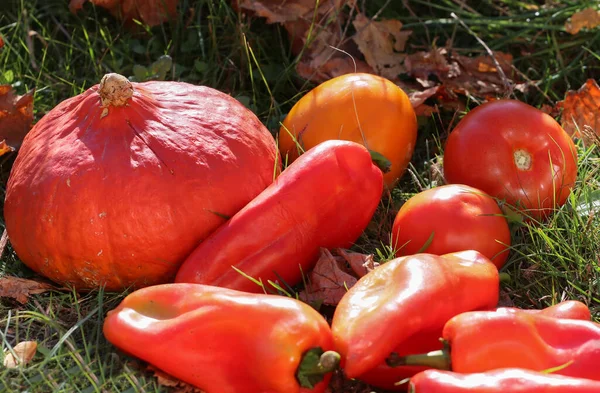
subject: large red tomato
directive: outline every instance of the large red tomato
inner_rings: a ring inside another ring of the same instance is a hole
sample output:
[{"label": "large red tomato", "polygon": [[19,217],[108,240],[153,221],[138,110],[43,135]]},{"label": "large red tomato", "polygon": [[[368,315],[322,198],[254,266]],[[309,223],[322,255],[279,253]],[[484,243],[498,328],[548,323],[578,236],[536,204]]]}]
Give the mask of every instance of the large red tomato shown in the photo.
[{"label": "large red tomato", "polygon": [[557,207],[564,204],[575,182],[577,174],[577,154],[575,145],[569,136],[552,117],[529,105],[515,100],[498,100],[486,103],[469,112],[449,135],[445,148],[444,161],[444,174],[448,182],[466,184],[482,190],[492,196],[502,199],[536,219],[544,218]]},{"label": "large red tomato", "polygon": [[476,250],[486,256],[499,268],[503,266],[507,258],[511,241],[508,224],[495,200],[481,191],[465,185],[446,185],[418,193],[407,201],[400,209],[394,221],[392,235],[392,246],[397,250],[396,257],[424,252],[438,255],[467,250]]}]

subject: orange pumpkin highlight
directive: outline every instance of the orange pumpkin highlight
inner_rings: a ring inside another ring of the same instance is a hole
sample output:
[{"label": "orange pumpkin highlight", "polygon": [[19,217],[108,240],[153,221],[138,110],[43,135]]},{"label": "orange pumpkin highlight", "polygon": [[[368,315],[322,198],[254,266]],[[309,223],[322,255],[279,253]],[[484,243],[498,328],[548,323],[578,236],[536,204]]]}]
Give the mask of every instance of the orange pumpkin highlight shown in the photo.
[{"label": "orange pumpkin highlight", "polygon": [[319,85],[302,97],[292,108],[285,119],[279,133],[279,148],[285,162],[287,156],[288,163],[296,159],[301,153],[326,140],[336,139],[347,140],[362,144],[369,149],[385,156],[392,164],[389,172],[384,175],[384,183],[391,188],[404,173],[413,154],[417,135],[417,123],[416,116],[408,97],[405,92],[391,81],[376,75],[364,73],[350,73],[329,80]]},{"label": "orange pumpkin highlight", "polygon": [[272,183],[279,160],[275,141],[256,116],[235,99],[214,89],[180,82],[161,82],[131,83],[121,75],[109,74],[97,85],[77,96],[62,102],[39,121],[25,138],[9,178],[4,211],[9,238],[19,258],[32,269],[58,283],[73,285],[76,289],[89,289],[105,285],[107,290],[120,290],[128,286],[139,287],[172,281],[180,264],[201,241]]}]

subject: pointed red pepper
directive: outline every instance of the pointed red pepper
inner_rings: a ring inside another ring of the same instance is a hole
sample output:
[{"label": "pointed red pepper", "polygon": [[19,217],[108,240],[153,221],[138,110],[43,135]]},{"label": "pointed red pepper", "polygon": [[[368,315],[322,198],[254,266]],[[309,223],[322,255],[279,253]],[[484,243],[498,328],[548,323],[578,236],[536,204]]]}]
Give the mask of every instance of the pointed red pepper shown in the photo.
[{"label": "pointed red pepper", "polygon": [[483,373],[461,374],[449,371],[429,370],[420,373],[411,378],[409,386],[409,393],[506,393],[510,392],[527,393],[600,393],[600,382],[587,379],[568,377],[522,369],[499,369]]},{"label": "pointed red pepper", "polygon": [[511,310],[479,311],[462,313],[450,319],[444,328],[443,335],[447,348],[427,354],[403,356],[394,355],[387,359],[390,366],[419,365],[465,373],[483,372],[500,368],[520,368],[538,371],[553,369],[556,374],[580,378],[600,380],[598,361],[600,357],[600,325],[590,321],[554,318],[538,313],[515,312]]},{"label": "pointed red pepper", "polygon": [[[351,378],[359,378],[382,363],[395,350],[413,342],[417,345],[439,345],[436,341],[439,336],[437,331],[452,317],[461,312],[478,309],[490,309],[497,305],[499,293],[499,277],[497,269],[493,263],[477,251],[462,251],[439,256],[430,254],[419,254],[397,258],[383,264],[362,277],[342,298],[334,313],[332,327],[336,348],[341,354],[346,375]],[[417,334],[424,334],[423,342],[419,344],[414,339]]]},{"label": "pointed red pepper", "polygon": [[[390,390],[407,390],[407,383],[398,383],[407,379],[422,371],[429,368],[425,366],[410,366],[390,367],[384,361],[376,367],[357,377],[370,385]],[[543,309],[524,309],[505,307],[496,308],[497,311],[508,312],[520,312],[540,314],[556,318],[591,320],[591,314],[589,309],[584,303],[577,301],[571,300],[558,303]],[[440,340],[445,322],[436,329],[418,332],[397,347],[394,352],[400,356],[430,352],[443,349],[443,345]]]},{"label": "pointed red pepper", "polygon": [[308,305],[295,299],[276,295],[254,294],[224,288],[195,284],[166,284],[140,289],[127,296],[116,309],[109,311],[103,327],[104,335],[112,344],[168,373],[209,393],[323,393],[340,356],[332,351],[333,341],[329,325],[322,315]]},{"label": "pointed red pepper", "polygon": [[374,162],[382,163],[385,159],[355,142],[336,140],[328,140],[307,151],[283,171],[273,183],[246,206],[199,244],[183,263],[176,276],[175,282],[186,282],[213,285],[252,292],[263,292],[262,288],[246,276],[262,281],[266,285],[269,280],[293,286],[302,282],[303,274],[313,268],[318,259],[320,248],[348,248],[353,244],[368,225],[380,201],[383,189],[383,172]]}]

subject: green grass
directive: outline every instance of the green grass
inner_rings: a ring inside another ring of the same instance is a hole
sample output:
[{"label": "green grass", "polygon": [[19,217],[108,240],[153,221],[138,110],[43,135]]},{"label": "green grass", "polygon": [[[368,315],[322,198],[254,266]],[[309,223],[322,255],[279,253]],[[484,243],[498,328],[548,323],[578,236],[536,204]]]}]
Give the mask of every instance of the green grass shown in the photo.
[{"label": "green grass", "polygon": [[[59,102],[96,84],[106,72],[116,72],[132,77],[135,66],[148,66],[165,54],[171,56],[174,64],[164,78],[207,85],[229,93],[250,107],[275,135],[282,119],[299,97],[313,86],[295,74],[295,62],[286,33],[282,27],[237,14],[226,0],[181,0],[179,20],[151,28],[140,28],[140,32],[131,32],[104,10],[87,4],[77,16],[69,14],[66,0],[7,0],[0,5],[0,33],[7,44],[0,53],[0,83],[10,83],[21,95],[35,87],[35,120],[39,119]],[[514,54],[514,63],[522,78],[539,81],[527,94],[516,93],[515,97],[536,106],[561,100],[567,90],[579,88],[587,78],[600,76],[600,29],[571,36],[563,31],[564,22],[571,14],[596,2],[563,1],[535,10],[530,9],[532,1],[471,1],[468,9],[459,7],[460,1],[410,0],[405,8],[400,1],[370,0],[366,2],[365,14],[400,19],[406,28],[414,31],[408,46],[409,53],[447,44],[466,56],[485,53],[481,40],[491,49]],[[25,369],[8,370],[0,367],[0,391],[57,392],[145,392],[164,391],[144,365],[122,354],[103,339],[101,328],[106,311],[116,306],[124,294],[52,292],[32,297],[24,306],[8,299],[0,299],[0,335],[3,351],[24,340],[37,340],[39,345],[35,360]],[[600,150],[593,146],[580,149],[580,166],[578,183],[568,203],[553,216],[546,226],[513,223],[513,249],[505,270],[513,279],[502,288],[516,305],[524,307],[543,307],[564,299],[580,299],[589,304],[596,320],[600,320],[600,220],[597,210],[585,209],[589,204],[600,199]],[[375,254],[380,259],[389,259],[389,235],[394,214],[405,200],[420,190],[441,184],[435,173],[442,151],[443,141],[462,114],[443,110],[439,115],[420,119],[418,146],[407,174],[389,198],[385,197],[371,224],[356,246],[357,250]],[[33,276],[8,247],[0,263],[0,275]],[[3,200],[6,182],[15,154],[0,156],[0,182]],[[470,30],[465,29],[451,13],[455,14]]]}]

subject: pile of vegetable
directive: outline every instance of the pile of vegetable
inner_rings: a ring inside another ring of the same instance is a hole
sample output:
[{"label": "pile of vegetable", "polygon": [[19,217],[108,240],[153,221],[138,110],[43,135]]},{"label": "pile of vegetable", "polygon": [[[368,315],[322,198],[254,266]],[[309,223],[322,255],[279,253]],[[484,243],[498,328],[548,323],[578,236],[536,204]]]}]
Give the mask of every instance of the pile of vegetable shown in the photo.
[{"label": "pile of vegetable", "polygon": [[[334,372],[382,389],[422,392],[600,392],[600,326],[592,321],[586,304],[569,300],[539,311],[498,306],[503,267],[512,246],[507,212],[539,225],[564,204],[574,186],[577,173],[577,151],[571,138],[550,115],[515,100],[492,100],[467,113],[445,142],[444,175],[449,184],[423,191],[407,201],[396,214],[390,243],[396,258],[362,270],[355,281],[338,283],[347,287],[331,314],[322,313],[298,297],[285,296],[284,287],[293,291],[305,288],[323,250],[350,249],[369,224],[385,192],[397,186],[412,156],[417,138],[417,119],[405,92],[388,80],[371,74],[352,73],[329,80],[302,97],[284,119],[276,142],[254,114],[230,96],[210,88],[178,82],[131,82],[119,75],[109,73],[98,85],[56,106],[27,135],[8,181],[5,211],[8,236],[21,260],[40,274],[81,291],[101,287],[111,290],[135,289],[104,319],[104,337],[123,351],[209,393],[268,393],[325,392]],[[264,289],[268,286],[282,290],[272,293]]]}]

